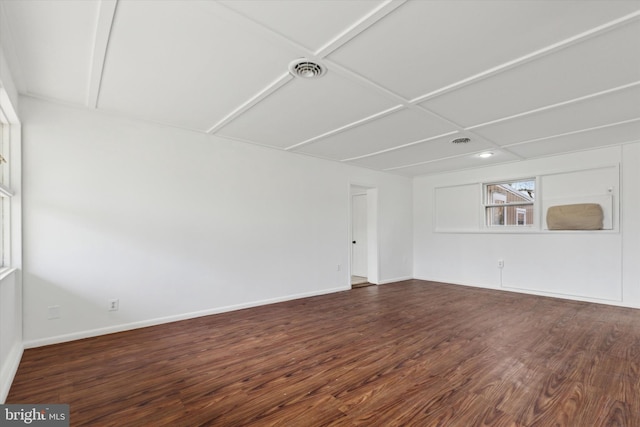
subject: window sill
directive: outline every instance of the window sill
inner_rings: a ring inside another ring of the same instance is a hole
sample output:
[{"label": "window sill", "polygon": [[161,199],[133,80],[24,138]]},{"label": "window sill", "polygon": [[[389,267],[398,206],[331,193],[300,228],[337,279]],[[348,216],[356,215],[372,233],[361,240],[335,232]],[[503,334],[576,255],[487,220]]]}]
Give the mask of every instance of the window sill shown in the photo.
[{"label": "window sill", "polygon": [[492,235],[515,234],[528,234],[545,235],[568,234],[576,235],[577,234],[619,234],[619,230],[613,229],[591,230],[556,230],[540,229],[536,228],[532,229],[517,229],[514,228],[510,229],[470,229],[464,230],[442,229],[436,229],[432,232],[440,234],[481,234]]},{"label": "window sill", "polygon": [[17,269],[18,268],[6,267],[1,267],[0,270],[0,281],[4,280],[5,278],[14,273]]}]

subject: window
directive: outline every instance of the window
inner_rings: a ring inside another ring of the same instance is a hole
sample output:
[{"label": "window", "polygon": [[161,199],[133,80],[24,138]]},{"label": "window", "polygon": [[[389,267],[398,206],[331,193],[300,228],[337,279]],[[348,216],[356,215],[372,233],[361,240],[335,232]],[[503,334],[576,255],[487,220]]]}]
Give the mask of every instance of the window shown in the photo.
[{"label": "window", "polygon": [[20,186],[20,138],[21,132],[20,123],[7,93],[0,81],[0,280],[5,272],[10,271],[9,267],[16,267],[20,265],[20,209],[19,198],[13,197],[15,188],[19,190]]},{"label": "window", "polygon": [[9,169],[7,163],[9,144],[9,126],[0,111],[0,268],[7,267],[9,263],[8,255],[9,251],[10,208],[10,199],[13,193],[7,185],[9,182]]},{"label": "window", "polygon": [[484,198],[485,222],[488,227],[511,226],[519,227],[532,226],[534,225],[535,179],[531,178],[517,181],[510,181],[486,184],[484,186]]}]

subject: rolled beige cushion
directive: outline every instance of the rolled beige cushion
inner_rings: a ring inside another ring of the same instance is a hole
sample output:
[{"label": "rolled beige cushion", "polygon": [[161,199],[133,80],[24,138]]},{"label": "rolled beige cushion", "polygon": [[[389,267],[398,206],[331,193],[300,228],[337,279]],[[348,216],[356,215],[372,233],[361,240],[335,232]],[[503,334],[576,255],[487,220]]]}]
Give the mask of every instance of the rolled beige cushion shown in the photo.
[{"label": "rolled beige cushion", "polygon": [[584,203],[582,204],[561,205],[549,207],[547,211],[547,225],[549,230],[599,230],[603,228],[603,211],[601,206],[596,203]]}]

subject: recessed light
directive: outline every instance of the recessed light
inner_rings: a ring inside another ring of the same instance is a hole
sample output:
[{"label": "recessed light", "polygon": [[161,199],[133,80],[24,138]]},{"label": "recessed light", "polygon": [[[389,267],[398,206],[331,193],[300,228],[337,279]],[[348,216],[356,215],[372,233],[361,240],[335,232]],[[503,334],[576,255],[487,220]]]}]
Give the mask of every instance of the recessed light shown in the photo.
[{"label": "recessed light", "polygon": [[479,154],[478,157],[483,158],[488,158],[494,155],[494,153],[492,152],[486,152]]}]

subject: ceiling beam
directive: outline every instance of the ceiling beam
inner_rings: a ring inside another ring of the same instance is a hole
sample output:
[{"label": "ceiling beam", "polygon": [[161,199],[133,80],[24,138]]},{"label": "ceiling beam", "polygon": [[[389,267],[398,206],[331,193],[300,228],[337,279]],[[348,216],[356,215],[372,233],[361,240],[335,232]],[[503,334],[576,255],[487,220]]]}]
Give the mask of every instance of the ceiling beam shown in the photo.
[{"label": "ceiling beam", "polygon": [[624,85],[608,89],[576,98],[548,105],[531,110],[504,117],[490,121],[466,127],[464,130],[468,131],[479,128],[530,115],[580,102],[628,89],[640,85],[640,81],[636,81]]},{"label": "ceiling beam", "polygon": [[288,151],[297,149],[303,146],[332,135],[338,134],[350,129],[378,119],[400,110],[404,106],[400,105],[395,106],[385,110],[348,124],[324,133],[295,144],[284,149]]},{"label": "ceiling beam", "polygon": [[624,16],[553,44],[515,59],[499,65],[464,79],[431,92],[420,96],[410,101],[413,104],[417,104],[445,93],[453,91],[465,86],[518,66],[530,61],[555,52],[585,40],[626,24],[640,18],[640,10]]},{"label": "ceiling beam", "polygon": [[349,27],[340,34],[317,50],[314,55],[319,58],[322,58],[330,54],[364,31],[389,14],[406,2],[406,0],[387,0],[362,18]]},{"label": "ceiling beam", "polygon": [[[16,88],[19,93],[28,93],[28,88],[26,84],[26,79],[22,71],[23,68],[21,59],[15,47],[15,39],[12,33],[10,22],[7,12],[5,9],[5,2],[0,1],[0,39],[2,43],[0,46],[0,56],[4,55],[7,63],[6,65],[11,74],[11,78]],[[5,66],[5,64],[0,64],[1,68]]]},{"label": "ceiling beam", "polygon": [[101,0],[99,4],[92,54],[92,63],[89,78],[86,102],[86,106],[93,109],[97,108],[103,73],[107,52],[109,40],[114,20],[118,0]]},{"label": "ceiling beam", "polygon": [[[586,128],[579,129],[577,130],[550,135],[545,136],[518,142],[504,145],[502,148],[515,147],[535,142],[543,141],[557,138],[589,132],[620,126],[632,123],[640,122],[640,118],[634,118],[628,120],[612,123]],[[635,139],[627,142],[635,142],[639,139]]]},{"label": "ceiling beam", "polygon": [[[262,37],[267,37],[276,43],[285,45],[312,59],[320,59],[334,51],[396,9],[408,0],[387,0],[323,46],[318,51],[313,52],[276,31],[233,9],[223,3],[214,3],[230,13],[223,14],[223,18]],[[245,112],[265,99],[292,79],[291,75],[288,73],[282,76],[241,105],[207,130],[208,134],[214,134]],[[356,81],[365,87],[371,88],[371,83],[363,81],[362,77],[343,69],[337,71],[340,67],[332,63],[329,68]],[[406,104],[407,101],[380,87],[376,87],[377,91],[401,104]],[[286,150],[294,149],[327,136],[326,133],[286,148]],[[347,126],[351,127],[372,120],[369,117]],[[388,114],[390,110],[386,110],[376,115],[377,117]],[[335,129],[330,133],[338,133],[345,130],[345,128]],[[397,106],[390,109],[394,110],[400,108]]]},{"label": "ceiling beam", "polygon": [[232,111],[206,131],[206,133],[211,134],[215,133],[226,125],[257,104],[288,83],[294,78],[287,72],[280,76],[274,81],[251,98]]}]

